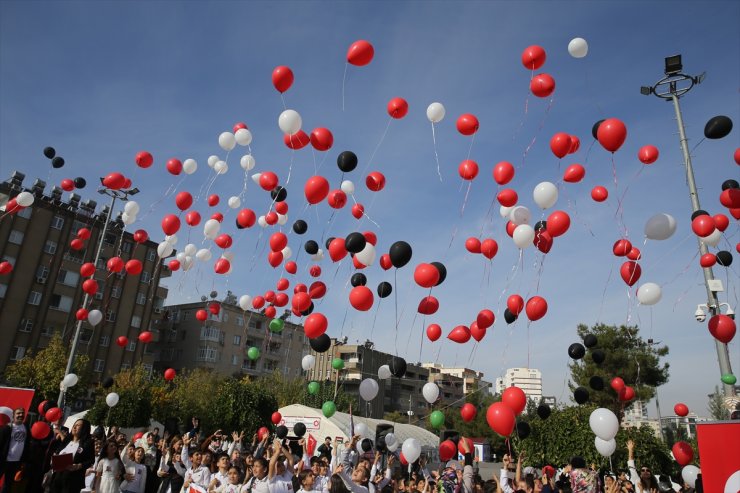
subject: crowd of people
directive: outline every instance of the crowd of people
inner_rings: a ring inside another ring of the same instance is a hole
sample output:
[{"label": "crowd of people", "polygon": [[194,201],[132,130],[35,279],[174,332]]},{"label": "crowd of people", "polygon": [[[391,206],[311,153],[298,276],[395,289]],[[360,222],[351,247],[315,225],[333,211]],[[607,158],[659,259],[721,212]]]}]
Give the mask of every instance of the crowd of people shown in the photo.
[{"label": "crowd of people", "polygon": [[116,427],[91,429],[91,424],[83,419],[77,420],[70,430],[56,425],[52,436],[43,441],[33,440],[25,422],[25,410],[16,409],[12,422],[0,429],[0,478],[4,479],[3,493],[12,493],[16,491],[59,493],[95,492],[100,493],[503,493],[653,493],[672,491],[694,493],[688,485],[673,482],[669,476],[658,477],[647,467],[636,468],[633,442],[628,442],[629,461],[626,469],[614,474],[598,471],[594,465],[588,467],[582,458],[574,457],[569,464],[557,469],[550,465],[536,469],[528,465],[523,453],[515,459],[506,454],[499,474],[484,480],[474,466],[471,441],[460,439],[461,460],[452,460],[431,469],[425,453],[412,464],[380,445],[370,451],[360,446],[363,437],[357,435],[342,443],[327,437],[311,454],[305,436],[279,438],[263,429],[247,440],[242,432],[204,434],[196,417],[184,434],[161,432],[158,428],[128,437]]}]

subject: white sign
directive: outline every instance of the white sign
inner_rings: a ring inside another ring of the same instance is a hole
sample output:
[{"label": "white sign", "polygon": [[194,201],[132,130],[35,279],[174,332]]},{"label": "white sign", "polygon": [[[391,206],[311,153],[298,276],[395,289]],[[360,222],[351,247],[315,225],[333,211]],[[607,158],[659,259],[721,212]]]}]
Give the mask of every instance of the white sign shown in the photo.
[{"label": "white sign", "polygon": [[290,431],[298,423],[303,423],[306,427],[307,432],[315,432],[319,430],[321,425],[321,418],[317,417],[295,416],[283,416],[281,422],[278,424],[286,426]]}]

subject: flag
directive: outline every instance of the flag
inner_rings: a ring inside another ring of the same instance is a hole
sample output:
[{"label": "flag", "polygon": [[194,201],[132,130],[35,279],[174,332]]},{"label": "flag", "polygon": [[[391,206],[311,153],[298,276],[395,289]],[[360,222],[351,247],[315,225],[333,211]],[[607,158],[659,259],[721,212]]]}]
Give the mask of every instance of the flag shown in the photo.
[{"label": "flag", "polygon": [[6,407],[12,410],[19,408],[24,408],[27,414],[31,410],[30,407],[35,393],[35,389],[31,389],[8,387],[0,387],[0,407]]},{"label": "flag", "polygon": [[203,488],[197,485],[192,484],[189,486],[189,490],[188,493],[207,493],[207,491]]},{"label": "flag", "polygon": [[740,491],[740,451],[738,447],[726,446],[732,443],[740,443],[740,422],[727,421],[721,422],[696,424],[697,436],[704,492]]},{"label": "flag", "polygon": [[307,441],[307,453],[311,458],[314,454],[317,443],[316,439],[309,432],[309,435]]}]

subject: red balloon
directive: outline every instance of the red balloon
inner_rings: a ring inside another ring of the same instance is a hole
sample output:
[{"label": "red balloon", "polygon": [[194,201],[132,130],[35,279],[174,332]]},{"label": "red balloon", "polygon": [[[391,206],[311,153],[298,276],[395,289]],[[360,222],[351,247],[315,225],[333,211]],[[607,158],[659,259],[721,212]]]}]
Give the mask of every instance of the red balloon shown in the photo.
[{"label": "red balloon", "polygon": [[502,394],[502,403],[508,407],[517,415],[521,414],[525,408],[527,400],[526,395],[523,390],[514,386],[512,386],[505,389]]},{"label": "red balloon", "polygon": [[516,418],[514,411],[512,409],[502,402],[496,402],[489,407],[486,414],[486,419],[489,427],[499,434],[506,437],[510,436],[514,429]]},{"label": "red balloon", "polygon": [[565,157],[570,151],[572,143],[571,138],[569,134],[562,132],[554,134],[550,141],[550,148],[553,153],[556,157],[561,158]]},{"label": "red balloon", "polygon": [[598,127],[597,134],[597,138],[600,144],[607,150],[613,153],[617,151],[622,145],[626,139],[627,133],[627,129],[623,122],[615,118],[611,118],[603,121]]},{"label": "red balloon", "polygon": [[714,219],[708,215],[702,215],[695,217],[692,221],[692,229],[695,234],[700,237],[707,237],[715,231],[716,227]]},{"label": "red balloon", "polygon": [[367,243],[369,243],[374,246],[378,245],[377,244],[377,237],[375,233],[371,231],[366,231],[362,233],[365,238]]},{"label": "red balloon", "polygon": [[642,257],[639,248],[633,246],[629,253],[627,254],[627,258],[630,260],[636,261],[641,260]]},{"label": "red balloon", "polygon": [[555,82],[552,76],[544,72],[533,77],[530,83],[530,91],[537,97],[544,98],[549,96],[555,91]]},{"label": "red balloon", "polygon": [[328,194],[330,189],[329,182],[322,176],[315,175],[309,178],[304,187],[304,194],[309,204],[316,204],[324,200]]},{"label": "red balloon", "polygon": [[529,320],[536,321],[542,318],[546,314],[547,310],[547,303],[545,299],[539,296],[534,296],[528,300],[525,307],[525,311]]},{"label": "red balloon", "polygon": [[578,183],[584,178],[585,174],[585,169],[582,165],[578,164],[571,164],[565,171],[563,177],[563,181],[570,183]]},{"label": "red balloon", "polygon": [[[186,214],[185,219],[186,223],[190,226],[197,226],[201,221],[201,215],[196,211],[190,211]],[[237,223],[239,219],[237,217]]]},{"label": "red balloon", "polygon": [[364,66],[368,64],[372,61],[374,54],[374,48],[370,42],[363,40],[358,40],[351,44],[347,52],[346,58],[348,63],[357,66]]},{"label": "red balloon", "polygon": [[176,376],[176,372],[173,368],[169,368],[164,371],[164,379],[167,381],[173,381]]},{"label": "red balloon", "polygon": [[473,180],[478,175],[479,169],[478,165],[475,161],[467,159],[461,162],[458,169],[459,175],[465,180]]},{"label": "red balloon", "polygon": [[355,203],[352,207],[351,212],[353,216],[354,217],[359,220],[363,217],[364,213],[364,207],[363,205],[359,203]]},{"label": "red balloon", "polygon": [[458,440],[457,448],[458,452],[463,455],[465,454],[463,446],[463,443],[467,443],[468,446],[468,450],[472,452],[474,451],[474,447],[472,439],[465,437],[461,437],[459,441]]},{"label": "red balloon", "polygon": [[264,439],[264,437],[269,436],[270,432],[268,428],[266,427],[262,427],[258,429],[258,436],[260,440]]},{"label": "red balloon", "polygon": [[535,232],[535,236],[533,240],[533,245],[539,250],[543,253],[547,254],[551,249],[553,245],[553,239],[551,234],[544,229],[541,229]]},{"label": "red balloon", "polygon": [[595,186],[591,192],[591,196],[593,200],[597,202],[601,202],[605,201],[608,197],[608,191],[605,187],[601,186]]},{"label": "red balloon", "polygon": [[140,244],[145,243],[149,238],[148,232],[145,230],[141,229],[134,231],[133,237],[134,241]]},{"label": "red balloon", "polygon": [[610,385],[613,390],[618,393],[622,391],[625,387],[625,383],[622,378],[618,377],[614,377],[611,381]]},{"label": "red balloon", "polygon": [[80,228],[77,233],[78,238],[82,240],[86,240],[90,238],[91,237],[91,233],[90,229],[86,228]]},{"label": "red balloon", "polygon": [[274,318],[276,315],[276,308],[273,306],[268,306],[267,308],[266,306],[264,313],[266,317],[270,318]]},{"label": "red balloon", "polygon": [[268,254],[268,263],[274,268],[275,268],[281,264],[283,260],[283,255],[281,251],[273,251],[269,253]]},{"label": "red balloon", "polygon": [[271,226],[274,224],[277,224],[279,218],[276,212],[271,211],[266,214],[265,215],[265,222]]},{"label": "red balloon", "polygon": [[223,234],[219,235],[215,238],[214,243],[221,248],[225,249],[231,247],[233,241],[230,235],[226,234]]},{"label": "red balloon", "polygon": [[618,397],[620,401],[627,402],[635,398],[635,393],[633,388],[629,386],[626,386],[619,392]]},{"label": "red balloon", "polygon": [[88,310],[84,308],[81,308],[76,311],[76,319],[82,321],[87,319],[89,314]]},{"label": "red balloon", "polygon": [[375,192],[381,191],[384,188],[386,179],[384,175],[377,171],[375,171],[368,174],[365,181],[367,188],[372,191]]},{"label": "red balloon", "polygon": [[92,279],[86,279],[82,284],[82,291],[90,295],[94,295],[98,290],[98,284],[96,280]]},{"label": "red balloon", "polygon": [[271,418],[272,423],[276,425],[280,424],[281,420],[282,422],[282,417],[281,413],[276,411],[277,412],[272,413]]},{"label": "red balloon", "polygon": [[712,336],[721,342],[728,344],[734,338],[736,331],[735,321],[727,315],[722,314],[718,314],[709,319],[708,326],[709,330]]},{"label": "red balloon", "polygon": [[509,207],[515,206],[518,200],[518,195],[515,190],[511,189],[502,189],[497,195],[497,199],[502,206]]},{"label": "red balloon", "polygon": [[683,417],[687,416],[689,412],[689,407],[682,403],[677,403],[674,407],[674,411],[677,416]]},{"label": "red balloon", "polygon": [[193,197],[189,192],[185,191],[181,191],[176,195],[175,200],[176,206],[182,211],[184,211],[191,207],[193,201]]},{"label": "red balloon", "polygon": [[131,179],[127,178],[125,178],[123,186],[120,188],[126,189],[130,189],[132,185],[132,183]]},{"label": "red balloon", "polygon": [[286,271],[290,274],[296,274],[297,270],[297,263],[294,261],[290,261],[285,263],[284,267]]},{"label": "red balloon", "polygon": [[103,180],[103,185],[110,189],[115,190],[119,190],[125,185],[126,177],[120,173],[115,172],[107,175]]},{"label": "red balloon", "polygon": [[53,407],[49,409],[48,409],[45,414],[45,419],[49,422],[55,422],[61,419],[63,412],[61,411],[63,410],[58,407]]},{"label": "red balloon", "polygon": [[333,144],[333,135],[328,129],[319,127],[321,128],[315,128],[311,133],[310,137],[310,141],[312,145],[316,150],[321,151],[325,151],[331,148]]},{"label": "red balloon", "polygon": [[289,300],[288,295],[282,292],[277,294],[275,300],[274,305],[277,307],[281,307],[281,308],[286,306]]},{"label": "red balloon", "polygon": [[142,168],[146,168],[150,167],[153,163],[153,158],[152,154],[146,151],[141,151],[135,155],[135,161],[138,166]]},{"label": "red balloon", "polygon": [[207,202],[209,206],[213,207],[217,205],[219,205],[218,204],[220,200],[219,196],[217,194],[213,194],[208,197]]},{"label": "red balloon", "polygon": [[275,232],[270,236],[269,243],[270,247],[273,252],[279,252],[283,250],[287,246],[288,242],[288,238],[284,233],[280,232]]},{"label": "red balloon", "polygon": [[495,315],[491,310],[487,309],[482,309],[478,314],[476,320],[477,325],[482,329],[486,329],[494,324],[495,320]]},{"label": "red balloon", "polygon": [[4,262],[0,262],[0,275],[5,275],[11,273],[13,269],[13,266],[10,262],[6,261],[2,261]]},{"label": "red balloon", "polygon": [[632,245],[630,241],[626,239],[620,239],[615,242],[613,246],[613,254],[618,257],[622,257],[627,255],[632,249]]},{"label": "red balloon", "polygon": [[70,248],[77,251],[82,249],[83,247],[84,249],[84,242],[81,240],[76,238],[70,241]]},{"label": "red balloon", "polygon": [[722,214],[717,214],[713,216],[716,229],[722,232],[724,232],[730,224],[729,219],[726,215]]},{"label": "red balloon", "polygon": [[301,292],[308,293],[308,288],[305,284],[301,283],[299,283],[295,285],[294,290],[294,294],[300,293]]},{"label": "red balloon", "polygon": [[620,273],[623,280],[628,286],[633,286],[639,279],[641,275],[641,269],[640,265],[636,262],[632,261],[628,261],[623,263],[620,269]]},{"label": "red balloon", "polygon": [[400,119],[404,117],[408,112],[408,105],[407,101],[400,97],[396,97],[391,99],[388,103],[387,107],[387,111],[390,116],[395,119]]},{"label": "red balloon", "polygon": [[285,215],[288,213],[288,206],[287,202],[282,201],[284,202],[276,202],[275,205],[275,210],[278,214]]},{"label": "red balloon", "polygon": [[514,177],[515,173],[515,169],[511,163],[503,161],[496,164],[493,169],[493,177],[497,184],[504,185],[510,182]]},{"label": "red balloon", "polygon": [[151,342],[153,337],[151,332],[147,331],[146,331],[139,333],[138,340],[143,343],[147,344]]},{"label": "red balloon", "polygon": [[176,215],[172,214],[167,214],[163,219],[161,224],[163,232],[167,235],[172,235],[176,233],[180,228],[180,219]]},{"label": "red balloon", "polygon": [[168,262],[168,266],[171,271],[177,271],[179,270],[181,266],[179,261],[175,259],[173,259]]},{"label": "red balloon", "polygon": [[[199,309],[201,310],[197,310],[195,315],[197,320],[202,321],[203,321],[207,320],[208,316],[208,312],[203,309]],[[256,305],[255,308],[257,308]]]},{"label": "red balloon", "polygon": [[672,451],[673,455],[677,463],[681,466],[685,466],[689,464],[693,461],[694,457],[694,453],[691,445],[683,441],[679,441],[673,444]]},{"label": "red balloon", "polygon": [[253,308],[260,310],[265,305],[265,301],[264,297],[260,296],[255,296],[252,301],[252,304]]},{"label": "red balloon", "polygon": [[299,130],[299,131],[292,135],[284,134],[283,139],[286,146],[294,150],[298,150],[304,147],[310,143],[310,137],[303,130]]},{"label": "red balloon", "polygon": [[507,307],[510,312],[517,316],[519,315],[524,308],[524,300],[519,294],[513,294],[508,297],[507,302]]},{"label": "red balloon", "polygon": [[224,218],[223,214],[219,213],[221,212],[216,212],[211,215],[211,219],[213,219],[220,223],[222,223]]},{"label": "red balloon", "polygon": [[209,312],[217,316],[220,312],[220,308],[221,310],[220,304],[217,302],[212,302],[208,304],[208,308]]},{"label": "red balloon", "polygon": [[254,212],[250,209],[242,209],[238,214],[236,219],[237,225],[243,228],[247,228],[251,227],[255,224],[256,220],[256,216]]},{"label": "red balloon", "polygon": [[107,268],[109,272],[116,273],[120,272],[124,269],[124,264],[123,260],[119,257],[111,257],[107,262]]},{"label": "red balloon", "polygon": [[460,344],[465,343],[469,341],[471,337],[470,329],[463,325],[459,325],[452,330],[448,335],[447,338],[452,341]]},{"label": "red balloon", "polygon": [[457,119],[456,126],[458,131],[463,135],[469,136],[474,134],[478,131],[479,127],[479,122],[476,116],[471,114],[463,114]]},{"label": "red balloon", "polygon": [[647,145],[640,148],[638,152],[638,159],[644,164],[649,165],[658,160],[659,154],[658,148],[652,145]]},{"label": "red balloon", "polygon": [[326,293],[327,288],[325,284],[321,281],[315,281],[309,286],[308,293],[311,299],[319,299],[323,297]]},{"label": "red balloon", "polygon": [[408,465],[408,461],[405,457],[402,451],[399,455],[399,460],[403,466],[407,466]]},{"label": "red balloon", "polygon": [[341,209],[346,205],[347,201],[347,195],[341,190],[337,189],[330,192],[327,199],[329,206],[335,209]]},{"label": "red balloon", "polygon": [[24,207],[19,205],[14,197],[6,203],[5,209],[7,213],[11,214],[15,214],[20,211],[26,208]]},{"label": "red balloon", "polygon": [[464,422],[470,422],[474,420],[477,414],[477,408],[471,403],[465,403],[460,410],[461,417]]},{"label": "red balloon", "polygon": [[733,156],[735,161],[737,165],[740,165],[740,148],[737,148],[734,153]]},{"label": "red balloon", "polygon": [[458,451],[456,446],[454,442],[450,440],[445,440],[440,443],[439,448],[439,456],[441,461],[444,462],[448,461],[454,457]]},{"label": "red balloon", "polygon": [[522,63],[527,70],[537,70],[546,62],[546,53],[544,49],[537,45],[533,45],[524,49],[521,58]]},{"label": "red balloon", "polygon": [[496,241],[490,238],[487,238],[481,242],[480,247],[480,253],[490,260],[497,254],[498,249],[498,245]]},{"label": "red balloon", "polygon": [[473,321],[470,326],[470,333],[473,339],[479,342],[485,337],[486,333],[486,328],[479,327],[477,321]]},{"label": "red balloon", "polygon": [[51,434],[51,429],[48,424],[47,424],[42,421],[37,421],[31,425],[31,436],[37,440],[43,440]]},{"label": "red balloon", "polygon": [[387,271],[388,270],[392,267],[392,262],[389,254],[384,254],[380,256],[379,264],[382,269]]},{"label": "red balloon", "polygon": [[481,253],[482,244],[480,240],[473,237],[471,237],[466,240],[465,244],[465,248],[471,253],[477,254]]},{"label": "red balloon", "polygon": [[318,265],[314,265],[310,267],[309,272],[310,275],[315,278],[320,276],[322,272],[321,267]]},{"label": "red balloon", "polygon": [[578,151],[580,147],[580,140],[577,136],[573,135],[570,135],[571,141],[571,146],[569,150],[569,154],[572,154]]},{"label": "red balloon", "polygon": [[344,238],[335,238],[330,242],[328,247],[329,255],[333,262],[337,262],[345,257],[348,253],[345,247],[345,242]]},{"label": "red balloon", "polygon": [[433,342],[438,340],[442,336],[442,331],[441,327],[437,324],[430,324],[426,329],[426,334],[429,340]]},{"label": "red balloon", "polygon": [[511,221],[507,221],[505,228],[508,236],[513,238],[513,234],[518,225],[514,223]]},{"label": "red balloon", "polygon": [[707,268],[711,267],[715,265],[717,260],[715,255],[711,253],[709,253],[702,255],[700,259],[700,263],[701,267],[706,268]]},{"label": "red balloon", "polygon": [[292,85],[294,80],[294,75],[292,71],[289,67],[285,66],[276,66],[272,73],[272,82],[275,89],[281,93],[283,93],[289,89]]},{"label": "red balloon", "polygon": [[274,189],[278,185],[279,181],[278,176],[274,172],[268,171],[260,174],[259,181],[259,185],[266,191],[270,191]]},{"label": "red balloon", "polygon": [[65,191],[73,191],[75,188],[74,181],[70,179],[63,179],[60,184],[61,188]]},{"label": "red balloon", "polygon": [[131,275],[137,275],[141,273],[143,269],[143,266],[140,260],[134,259],[130,259],[132,260],[127,261],[125,265],[126,272]]},{"label": "red balloon", "polygon": [[415,269],[414,274],[414,280],[420,287],[427,288],[432,288],[439,282],[439,270],[434,265],[426,263],[419,263]]},{"label": "red balloon", "polygon": [[328,320],[323,314],[316,312],[309,315],[306,318],[304,322],[304,329],[305,335],[309,338],[315,338],[325,333],[328,326]]},{"label": "red balloon", "polygon": [[367,311],[372,307],[374,300],[373,292],[366,286],[356,286],[351,291],[349,297],[350,303],[356,310],[363,311]]},{"label": "red balloon", "polygon": [[740,208],[740,189],[735,189],[729,188],[721,192],[720,197],[720,203],[729,209],[735,209]]},{"label": "red balloon", "polygon": [[302,312],[310,308],[311,303],[311,299],[307,292],[299,292],[295,293],[292,299],[292,306],[297,312]]},{"label": "red balloon", "polygon": [[173,158],[166,162],[166,167],[169,173],[173,175],[179,175],[182,171],[183,167],[182,163],[179,159]]},{"label": "red balloon", "polygon": [[417,312],[424,315],[432,315],[438,311],[439,307],[439,302],[436,297],[432,296],[428,296],[423,298],[422,299],[417,308]]},{"label": "red balloon", "polygon": [[547,232],[554,237],[562,236],[569,229],[570,223],[570,217],[565,211],[555,211],[549,215],[546,221],[547,225]]},{"label": "red balloon", "polygon": [[128,338],[124,336],[119,336],[116,340],[116,344],[121,347],[125,347],[128,343]]}]

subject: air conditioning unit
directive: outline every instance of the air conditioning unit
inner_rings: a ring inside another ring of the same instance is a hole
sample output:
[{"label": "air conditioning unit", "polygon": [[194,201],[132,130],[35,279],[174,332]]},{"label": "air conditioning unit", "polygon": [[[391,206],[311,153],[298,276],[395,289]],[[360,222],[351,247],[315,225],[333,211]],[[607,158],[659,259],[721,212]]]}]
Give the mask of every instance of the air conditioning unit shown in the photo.
[{"label": "air conditioning unit", "polygon": [[37,283],[40,284],[45,284],[47,282],[47,278],[45,277],[37,277],[36,280]]}]

